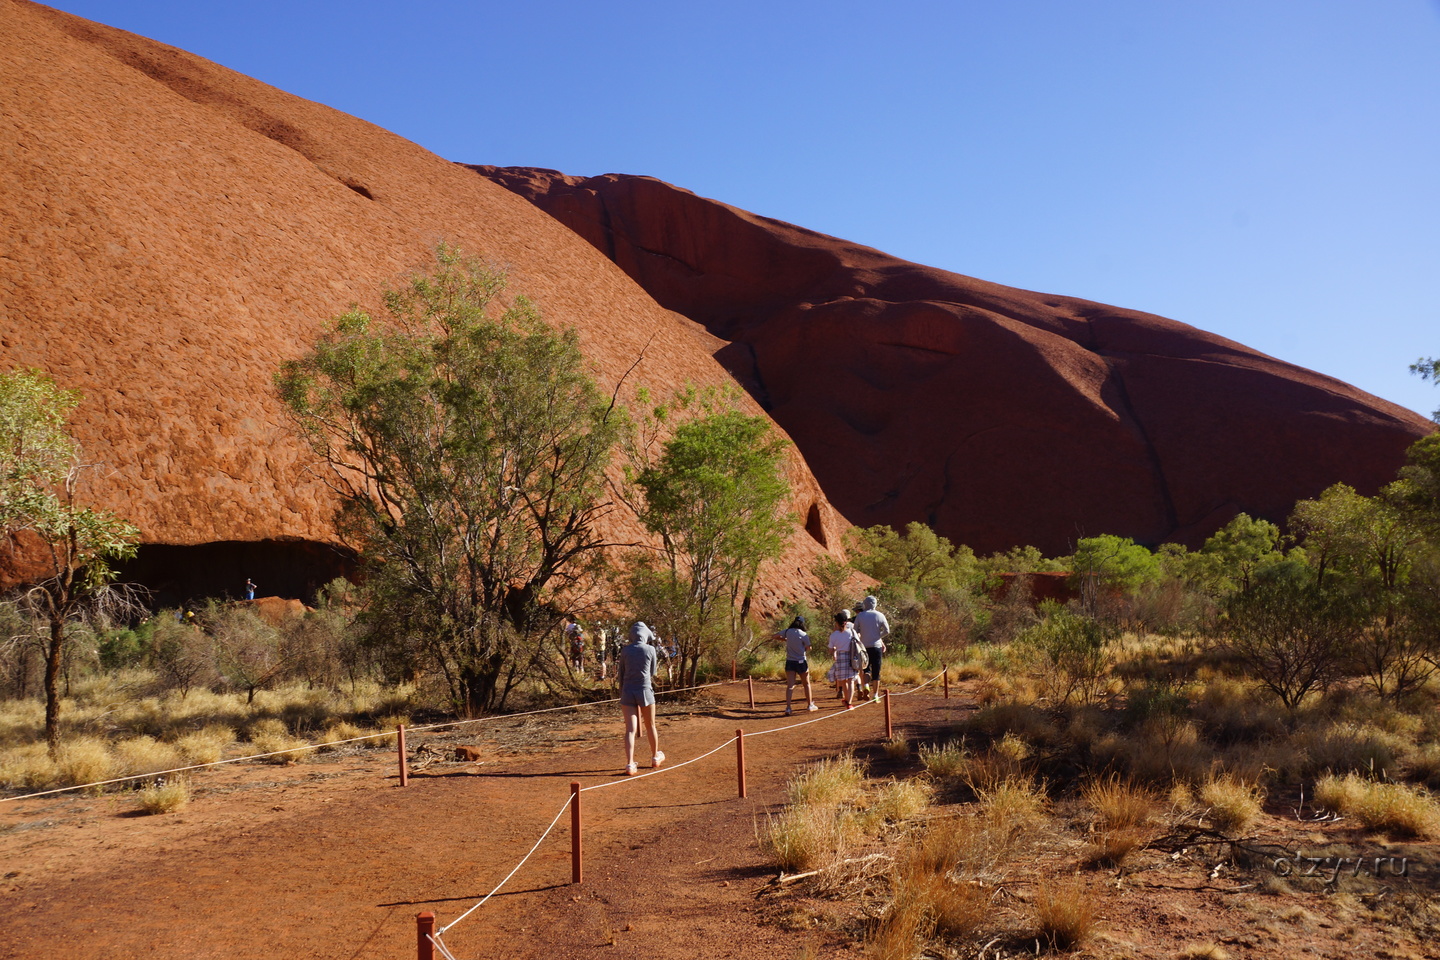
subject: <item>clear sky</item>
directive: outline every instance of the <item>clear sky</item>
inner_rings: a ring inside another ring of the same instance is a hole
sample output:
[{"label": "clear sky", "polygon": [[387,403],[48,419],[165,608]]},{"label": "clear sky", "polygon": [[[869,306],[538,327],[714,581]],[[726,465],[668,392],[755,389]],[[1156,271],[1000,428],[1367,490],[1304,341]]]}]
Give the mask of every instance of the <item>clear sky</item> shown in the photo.
[{"label": "clear sky", "polygon": [[190,0],[57,0],[58,8],[172,44],[296,94],[364,118],[455,161],[549,167],[574,175],[646,174],[725,202],[936,267],[1033,290],[1081,297],[1171,317],[1341,379],[1427,415],[1440,404],[1440,390],[1408,373],[1409,364],[1440,349],[1440,0],[866,0],[728,0],[724,3],[441,0],[253,0],[226,4]]}]

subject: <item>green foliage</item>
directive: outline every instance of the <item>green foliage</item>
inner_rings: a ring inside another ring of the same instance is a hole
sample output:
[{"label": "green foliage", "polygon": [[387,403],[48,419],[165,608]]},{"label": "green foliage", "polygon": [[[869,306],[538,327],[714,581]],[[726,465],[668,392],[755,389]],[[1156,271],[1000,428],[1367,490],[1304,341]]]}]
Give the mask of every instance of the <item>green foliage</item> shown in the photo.
[{"label": "green foliage", "polygon": [[[631,448],[631,474],[640,499],[637,512],[647,529],[661,538],[662,562],[639,561],[630,591],[639,611],[661,621],[656,629],[670,624],[679,641],[683,673],[693,682],[702,655],[726,633],[737,637],[748,613],[750,594],[762,563],[779,556],[792,519],[784,512],[791,492],[782,468],[788,443],[774,434],[767,418],[742,413],[734,393],[689,391],[654,409],[642,426],[642,435],[656,439]],[[657,441],[661,426],[674,424],[664,443]]]},{"label": "green foliage", "polygon": [[1040,654],[1042,664],[1041,679],[1049,694],[1063,702],[1076,697],[1082,702],[1092,702],[1102,689],[1109,664],[1106,648],[1105,631],[1097,621],[1062,608],[1050,600],[1040,606],[1041,621],[1020,635],[1019,641],[1032,647]]},{"label": "green foliage", "polygon": [[1257,572],[1284,559],[1279,547],[1280,531],[1276,525],[1262,519],[1255,519],[1242,512],[1207,540],[1200,552],[1205,560],[1213,560],[1212,567],[1197,572],[1221,593],[1249,590]]},{"label": "green foliage", "polygon": [[604,471],[626,421],[623,411],[601,393],[588,372],[574,331],[546,327],[533,304],[519,296],[494,318],[505,276],[442,244],[433,273],[417,274],[384,294],[385,315],[377,320],[357,308],[334,320],[307,354],[282,366],[275,384],[303,437],[326,466],[342,505],[338,527],[363,554],[372,597],[371,624],[377,636],[402,648],[423,649],[443,673],[458,704],[471,712],[494,708],[539,661],[540,638],[557,623],[554,601],[578,583],[603,546],[594,524],[603,509]]},{"label": "green foliage", "polygon": [[[1424,379],[1440,383],[1440,359],[1422,357],[1409,367],[1410,371]],[[1440,422],[1440,408],[1432,414],[1432,418]]]},{"label": "green foliage", "polygon": [[1104,535],[1079,540],[1072,561],[1073,574],[1084,582],[1095,581],[1105,586],[1128,591],[1159,578],[1160,567],[1155,555],[1149,550],[1130,539],[1111,535]]},{"label": "green foliage", "polygon": [[921,595],[928,590],[960,589],[974,585],[978,574],[975,555],[967,545],[956,546],[924,524],[911,521],[902,533],[884,524],[862,529],[854,528],[847,533],[846,546],[857,569],[891,588],[906,587]]},{"label": "green foliage", "polygon": [[1347,650],[1359,634],[1365,621],[1365,609],[1353,595],[1335,588],[1285,577],[1274,577],[1258,582],[1249,592],[1234,595],[1228,603],[1230,652],[1256,680],[1273,693],[1292,715],[1311,691],[1325,691],[1340,675]]}]

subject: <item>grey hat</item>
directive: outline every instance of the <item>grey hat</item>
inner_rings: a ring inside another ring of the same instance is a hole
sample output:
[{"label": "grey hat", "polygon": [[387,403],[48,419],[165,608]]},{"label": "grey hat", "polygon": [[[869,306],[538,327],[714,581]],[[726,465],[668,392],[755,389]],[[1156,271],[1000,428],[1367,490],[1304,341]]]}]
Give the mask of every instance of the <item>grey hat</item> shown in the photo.
[{"label": "grey hat", "polygon": [[651,629],[642,621],[637,621],[631,625],[629,633],[629,643],[650,643],[655,639],[655,635]]}]

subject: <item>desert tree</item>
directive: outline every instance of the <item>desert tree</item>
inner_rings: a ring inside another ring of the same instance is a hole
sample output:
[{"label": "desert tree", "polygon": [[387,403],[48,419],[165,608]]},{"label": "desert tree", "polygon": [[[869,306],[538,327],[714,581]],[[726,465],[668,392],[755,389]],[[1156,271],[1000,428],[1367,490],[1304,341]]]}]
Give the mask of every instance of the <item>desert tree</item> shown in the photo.
[{"label": "desert tree", "polygon": [[307,354],[282,366],[275,383],[295,425],[318,458],[340,503],[336,528],[363,553],[372,623],[399,645],[424,650],[446,679],[457,706],[471,714],[499,708],[519,680],[542,662],[543,639],[554,630],[567,595],[582,587],[605,545],[596,525],[606,510],[605,471],[626,421],[625,410],[600,391],[581,353],[576,332],[546,326],[533,303],[518,295],[502,310],[505,274],[442,244],[434,267],[382,292],[383,313],[377,318],[357,307],[332,321]]},{"label": "desert tree", "polygon": [[1141,587],[1159,579],[1161,572],[1159,560],[1150,550],[1128,538],[1110,535],[1079,539],[1072,560],[1071,581],[1078,587],[1082,604],[1090,617],[1095,618],[1102,614],[1102,601],[1120,595],[1132,594]]},{"label": "desert tree", "polygon": [[1232,595],[1227,605],[1227,646],[1234,657],[1259,684],[1273,693],[1293,716],[1310,692],[1323,692],[1341,676],[1348,651],[1364,627],[1366,610],[1353,594],[1333,586],[1323,586],[1308,577],[1274,576],[1263,579],[1246,592]]},{"label": "desert tree", "polygon": [[19,370],[0,375],[0,525],[5,535],[5,550],[23,554],[30,573],[21,601],[45,627],[45,731],[52,750],[59,744],[60,678],[71,627],[78,621],[130,614],[135,609],[130,592],[115,588],[112,562],[133,556],[139,536],[137,528],[112,513],[77,503],[77,488],[85,471],[78,444],[68,432],[68,419],[80,401],[79,393],[64,390],[38,370]]},{"label": "desert tree", "polygon": [[637,555],[630,579],[639,614],[651,609],[662,637],[667,631],[679,641],[682,675],[693,684],[705,652],[726,637],[742,646],[752,592],[761,564],[780,555],[792,519],[785,510],[791,491],[783,469],[788,442],[777,436],[766,417],[744,413],[734,392],[686,390],[667,403],[656,405],[643,421],[630,448],[632,500],[643,523],[660,540],[659,552]]}]

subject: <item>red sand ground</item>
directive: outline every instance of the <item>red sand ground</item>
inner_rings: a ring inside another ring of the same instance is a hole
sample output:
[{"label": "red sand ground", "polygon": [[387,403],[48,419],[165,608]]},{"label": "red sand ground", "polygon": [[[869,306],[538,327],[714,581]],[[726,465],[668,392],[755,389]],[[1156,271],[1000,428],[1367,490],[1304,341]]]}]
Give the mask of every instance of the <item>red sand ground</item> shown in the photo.
[{"label": "red sand ground", "polygon": [[[740,683],[690,706],[667,708],[661,733],[670,771],[629,781],[617,777],[621,755],[615,707],[503,724],[463,739],[486,747],[493,758],[480,764],[435,763],[415,774],[408,789],[398,787],[393,750],[283,767],[244,764],[221,769],[199,780],[196,799],[178,815],[137,816],[126,797],[60,797],[0,804],[0,957],[134,958],[414,957],[415,914],[435,910],[442,924],[456,920],[509,872],[566,802],[570,783],[618,785],[585,794],[585,883],[570,885],[568,814],[507,888],[444,937],[457,958],[684,957],[765,958],[861,956],[851,936],[820,927],[815,916],[849,909],[795,893],[775,896],[775,870],[757,846],[755,825],[782,800],[784,781],[799,763],[852,748],[872,760],[872,774],[914,773],[916,761],[890,762],[877,750],[885,722],[879,704],[837,714],[830,699],[821,715],[835,718],[769,737],[752,735],[782,725],[783,686],[759,683],[759,709],[751,711]],[[1208,877],[1204,866],[1182,861],[1118,881],[1109,871],[1083,875],[1103,901],[1100,933],[1083,956],[1176,956],[1187,943],[1223,943],[1237,956],[1437,956],[1413,934],[1358,919],[1325,896],[1263,897],[1249,878]],[[967,698],[944,699],[932,688],[893,700],[895,726],[915,736],[944,729],[973,709]],[[691,766],[676,766],[727,740],[739,726],[745,728],[749,799],[738,800],[733,747]],[[1030,864],[995,894],[1005,910],[1026,899]],[[1268,831],[1309,830],[1274,820]]]}]

